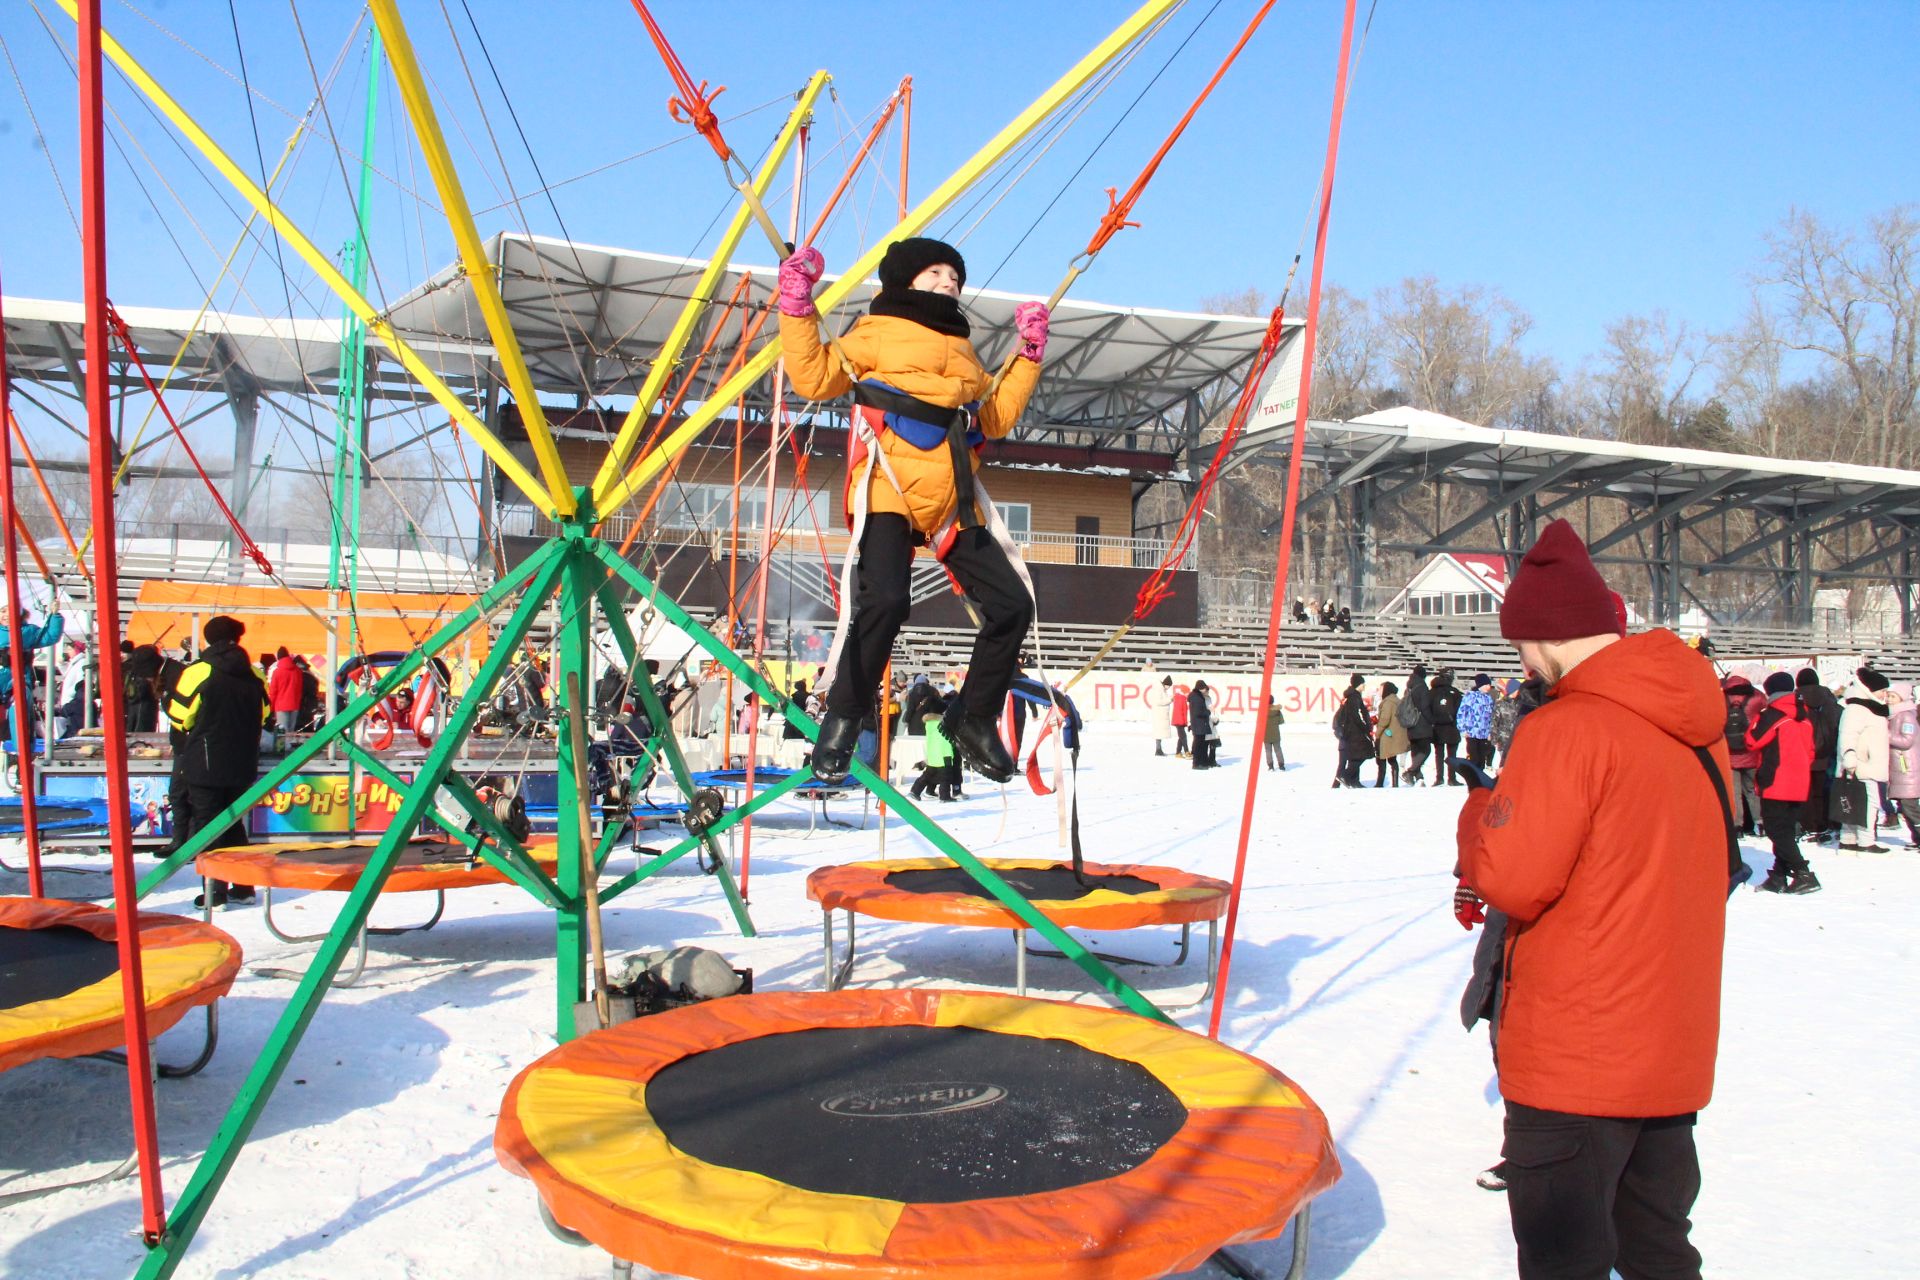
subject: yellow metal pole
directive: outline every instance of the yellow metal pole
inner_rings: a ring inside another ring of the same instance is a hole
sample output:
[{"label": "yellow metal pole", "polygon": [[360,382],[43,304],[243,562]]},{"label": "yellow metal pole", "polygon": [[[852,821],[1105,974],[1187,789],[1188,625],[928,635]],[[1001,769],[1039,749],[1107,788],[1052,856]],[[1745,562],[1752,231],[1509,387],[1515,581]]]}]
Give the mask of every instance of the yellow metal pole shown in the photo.
[{"label": "yellow metal pole", "polygon": [[[1173,10],[1183,0],[1148,0],[998,133],[819,295],[815,304],[823,317],[842,301],[874,271],[889,244],[895,239],[917,234],[1104,67]],[[593,494],[594,510],[602,518],[618,509],[707,428],[727,406],[770,369],[781,354],[777,336],[746,362],[735,377],[710,395],[688,420],[617,480],[596,482]]]},{"label": "yellow metal pole", "polygon": [[[113,37],[102,32],[102,50],[296,252],[320,278],[368,326],[369,332],[389,348],[420,384],[489,455],[507,479],[526,494],[539,510],[556,520],[562,515],[547,488],[392,328],[360,292],[354,289],[329,259],[205,131]],[[58,0],[70,18],[78,18],[74,0]]]},{"label": "yellow metal pole", "polygon": [[466,273],[554,506],[564,517],[574,515],[577,505],[558,448],[544,414],[497,285],[494,264],[489,261],[444,138],[406,30],[394,0],[369,0],[371,12],[387,47],[387,55],[465,267]]},{"label": "yellow metal pole", "polygon": [[[711,304],[736,249],[752,220],[752,213],[743,203],[734,216],[654,362],[614,440],[612,447],[594,480],[595,492],[615,482],[626,466],[644,430],[653,404],[658,400],[707,307]],[[801,94],[753,186],[764,194],[811,113],[815,101],[832,79],[825,71],[818,71]]]}]

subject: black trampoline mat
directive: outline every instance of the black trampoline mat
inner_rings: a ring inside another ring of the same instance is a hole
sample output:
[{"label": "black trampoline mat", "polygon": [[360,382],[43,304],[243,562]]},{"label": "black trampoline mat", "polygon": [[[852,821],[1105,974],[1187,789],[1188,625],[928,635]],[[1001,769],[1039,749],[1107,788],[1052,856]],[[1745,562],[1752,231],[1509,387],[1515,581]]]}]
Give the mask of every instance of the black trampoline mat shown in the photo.
[{"label": "black trampoline mat", "polygon": [[[312,848],[286,852],[276,855],[292,861],[331,867],[366,867],[377,847],[377,842],[370,841],[333,848]],[[474,859],[465,846],[450,842],[410,842],[403,849],[398,863],[400,867],[469,863]]]},{"label": "black trampoline mat", "polygon": [[[1077,881],[1070,865],[1061,864],[1044,868],[998,871],[1003,880],[1029,900],[1056,901],[1076,900],[1102,889],[1123,894],[1136,895],[1160,891],[1160,884],[1139,877],[1121,874],[1086,874],[1084,885]],[[957,894],[996,900],[992,894],[961,867],[904,870],[888,873],[884,879],[889,886],[914,893]]]},{"label": "black trampoline mat", "polygon": [[[35,806],[35,820],[39,829],[48,830],[60,825],[71,827],[97,825],[104,822],[104,815],[89,807],[43,802]],[[25,816],[23,807],[18,800],[0,801],[0,834],[23,834],[25,827]]]},{"label": "black trampoline mat", "polygon": [[658,1072],[646,1088],[647,1108],[674,1147],[708,1163],[761,1174],[810,1191],[919,1203],[943,1203],[1044,1193],[1119,1175],[1143,1164],[1186,1124],[1187,1111],[1177,1098],[1144,1067],[1063,1041],[959,1027],[817,1028],[767,1035],[690,1056]]},{"label": "black trampoline mat", "polygon": [[11,1009],[68,995],[118,972],[118,956],[116,946],[74,926],[63,925],[36,929],[0,927],[0,1008]]}]

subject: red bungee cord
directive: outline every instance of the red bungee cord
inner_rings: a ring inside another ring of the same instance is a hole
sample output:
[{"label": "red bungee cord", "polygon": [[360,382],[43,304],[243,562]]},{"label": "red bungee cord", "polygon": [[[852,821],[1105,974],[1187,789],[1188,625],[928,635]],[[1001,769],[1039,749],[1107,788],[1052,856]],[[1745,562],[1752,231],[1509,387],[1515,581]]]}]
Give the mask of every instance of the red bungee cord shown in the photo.
[{"label": "red bungee cord", "polygon": [[[264,552],[242,526],[207,473],[146,367],[124,322],[112,304],[106,305],[106,318],[109,329],[132,361],[142,381],[185,451],[190,462],[238,539],[244,552],[267,577],[274,577],[274,568]],[[250,460],[233,459],[235,473]]]}]

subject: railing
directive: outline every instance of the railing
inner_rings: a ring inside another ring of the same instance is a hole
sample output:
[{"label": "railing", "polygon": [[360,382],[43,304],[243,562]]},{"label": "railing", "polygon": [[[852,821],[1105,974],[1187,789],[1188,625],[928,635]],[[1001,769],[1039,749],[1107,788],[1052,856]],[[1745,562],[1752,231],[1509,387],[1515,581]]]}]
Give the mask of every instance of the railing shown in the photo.
[{"label": "railing", "polygon": [[[116,525],[118,563],[123,581],[158,578],[222,580],[231,578],[237,564],[241,584],[271,584],[252,562],[234,550],[232,530],[226,526],[193,522],[125,521]],[[492,580],[491,566],[476,566],[474,541],[429,535],[363,535],[359,544],[363,586],[384,589],[443,591],[469,591],[482,588]],[[324,587],[332,562],[329,533],[255,526],[249,530],[282,580],[293,586]],[[66,547],[57,539],[44,539],[40,545],[56,575],[75,581],[80,576]]]}]

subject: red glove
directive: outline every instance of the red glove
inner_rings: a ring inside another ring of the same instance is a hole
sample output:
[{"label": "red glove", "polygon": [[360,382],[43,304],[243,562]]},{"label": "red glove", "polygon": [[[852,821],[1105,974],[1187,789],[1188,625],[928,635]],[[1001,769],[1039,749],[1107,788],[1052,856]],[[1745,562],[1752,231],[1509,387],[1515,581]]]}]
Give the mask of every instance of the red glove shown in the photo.
[{"label": "red glove", "polygon": [[1015,311],[1015,326],[1021,342],[1019,355],[1038,364],[1043,359],[1048,340],[1050,320],[1049,312],[1043,304],[1036,302],[1027,302],[1019,305]]},{"label": "red glove", "polygon": [[1464,929],[1471,931],[1474,925],[1486,922],[1486,904],[1464,880],[1459,880],[1453,898],[1454,914]]},{"label": "red glove", "polygon": [[780,263],[778,274],[777,303],[780,314],[797,317],[809,317],[816,314],[812,291],[824,272],[824,259],[820,251],[808,245]]}]

